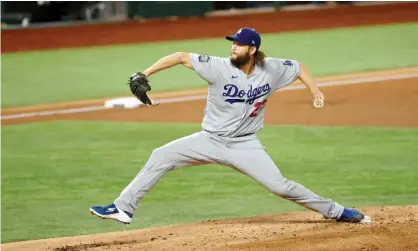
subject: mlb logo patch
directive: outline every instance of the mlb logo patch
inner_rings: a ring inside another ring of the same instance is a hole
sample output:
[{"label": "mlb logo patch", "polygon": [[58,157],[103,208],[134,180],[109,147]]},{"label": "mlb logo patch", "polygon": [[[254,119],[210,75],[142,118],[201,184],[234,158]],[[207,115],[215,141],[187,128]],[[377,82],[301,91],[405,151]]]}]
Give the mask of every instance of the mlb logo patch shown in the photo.
[{"label": "mlb logo patch", "polygon": [[199,55],[198,58],[199,62],[205,63],[209,62],[210,58],[210,56],[206,55]]}]

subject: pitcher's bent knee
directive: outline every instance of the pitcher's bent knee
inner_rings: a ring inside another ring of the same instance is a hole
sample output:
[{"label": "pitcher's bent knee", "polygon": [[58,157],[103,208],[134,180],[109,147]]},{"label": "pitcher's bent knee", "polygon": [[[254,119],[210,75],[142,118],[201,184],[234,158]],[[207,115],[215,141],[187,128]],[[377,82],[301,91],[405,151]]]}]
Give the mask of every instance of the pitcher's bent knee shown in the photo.
[{"label": "pitcher's bent knee", "polygon": [[154,149],[145,167],[148,170],[158,171],[162,170],[167,169],[167,171],[171,169],[175,160],[175,156],[179,154],[167,151],[168,150],[163,147],[161,147],[159,148]]}]

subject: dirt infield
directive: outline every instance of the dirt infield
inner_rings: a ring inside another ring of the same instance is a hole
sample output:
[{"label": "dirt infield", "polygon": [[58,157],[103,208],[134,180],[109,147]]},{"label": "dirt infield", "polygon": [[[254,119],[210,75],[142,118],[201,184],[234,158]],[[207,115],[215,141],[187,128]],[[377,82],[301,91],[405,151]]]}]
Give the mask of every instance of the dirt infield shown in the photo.
[{"label": "dirt infield", "polygon": [[[383,81],[378,83],[372,83],[353,86],[339,86],[322,88],[327,99],[327,106],[320,110],[312,108],[310,97],[306,90],[297,90],[286,93],[277,93],[268,100],[265,120],[265,124],[288,125],[324,125],[357,126],[395,126],[418,127],[418,116],[410,116],[417,112],[418,102],[417,96],[418,92],[417,78],[401,81]],[[81,120],[120,121],[153,122],[177,122],[181,123],[188,122],[200,124],[205,106],[205,100],[193,101],[165,104],[154,107],[139,109],[115,109],[66,115],[60,115],[60,119]]]},{"label": "dirt infield", "polygon": [[[12,243],[3,245],[1,250],[52,250],[57,251],[108,250],[218,250],[351,250],[418,250],[418,206],[405,206],[401,207],[370,207],[365,209],[374,219],[374,223],[370,225],[341,224],[326,220],[311,212],[303,212],[238,219],[230,219],[175,226],[101,234]],[[266,112],[266,124],[333,125],[368,126],[387,126],[418,127],[417,109],[418,105],[418,77],[400,80],[388,80],[352,85],[321,87],[326,97],[326,106],[322,109],[312,109],[309,93],[303,89],[275,93],[269,100]],[[70,114],[64,114],[16,119],[2,121],[2,125],[38,122],[48,120],[72,120],[177,122],[190,122],[201,123],[205,100],[197,100],[162,105],[149,108],[138,108],[130,110],[116,109]],[[21,108],[14,108],[5,113],[26,112]],[[374,75],[370,74],[351,75],[351,79]],[[35,111],[46,106],[39,106],[28,111]],[[390,73],[409,72],[405,70],[397,70]],[[82,102],[83,106],[95,102]],[[183,95],[193,93],[183,91]],[[134,220],[140,220],[139,214]],[[71,103],[76,107],[81,104]],[[176,97],[178,94],[166,95]]]},{"label": "dirt infield", "polygon": [[[376,82],[348,85],[321,87],[327,100],[324,108],[319,110],[312,107],[309,92],[305,89],[277,92],[268,100],[265,120],[265,124],[292,125],[328,125],[351,126],[385,126],[418,127],[417,109],[418,105],[418,92],[417,77],[398,80],[376,80]],[[2,125],[8,125],[37,122],[52,120],[84,120],[117,121],[154,122],[182,123],[187,122],[200,124],[205,106],[205,99],[198,100],[163,104],[155,107],[142,107],[134,109],[105,109],[98,111],[25,117],[21,118],[2,120]],[[44,111],[49,111],[88,107],[89,106],[103,106],[105,100],[93,100],[41,106],[6,109],[2,111],[2,116],[7,115],[26,113],[38,113]],[[410,68],[372,73],[352,74],[344,76],[329,77],[317,80],[331,83],[343,80],[351,81],[369,78],[377,78],[394,74],[418,74],[418,68]],[[173,97],[197,95],[202,95],[206,93],[206,89],[194,91],[184,91],[176,93],[165,93],[150,96],[154,98]],[[298,86],[296,82],[293,86]]]}]

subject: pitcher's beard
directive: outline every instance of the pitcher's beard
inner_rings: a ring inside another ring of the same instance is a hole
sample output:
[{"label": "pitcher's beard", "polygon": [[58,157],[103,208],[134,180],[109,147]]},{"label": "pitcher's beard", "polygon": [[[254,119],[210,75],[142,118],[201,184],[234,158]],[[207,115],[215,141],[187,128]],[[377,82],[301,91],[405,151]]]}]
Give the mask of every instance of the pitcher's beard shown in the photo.
[{"label": "pitcher's beard", "polygon": [[235,67],[240,68],[242,66],[246,65],[250,60],[250,55],[251,54],[247,53],[244,55],[236,57],[238,58],[233,59],[231,55],[230,60],[230,61]]}]

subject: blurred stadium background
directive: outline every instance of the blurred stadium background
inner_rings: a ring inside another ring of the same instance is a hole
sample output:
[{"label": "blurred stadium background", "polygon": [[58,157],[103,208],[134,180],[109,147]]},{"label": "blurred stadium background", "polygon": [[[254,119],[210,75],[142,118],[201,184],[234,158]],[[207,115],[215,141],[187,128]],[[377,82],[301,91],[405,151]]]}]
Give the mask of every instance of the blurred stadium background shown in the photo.
[{"label": "blurred stadium background", "polygon": [[351,1],[297,1],[203,1],[187,1],[187,2],[175,1],[68,1],[1,1],[2,26],[10,28],[26,27],[34,25],[57,23],[62,24],[70,24],[73,22],[86,22],[109,21],[143,18],[189,17],[193,16],[216,15],[255,11],[272,11],[278,9],[284,10],[289,9],[314,8],[352,4],[359,4]]}]

